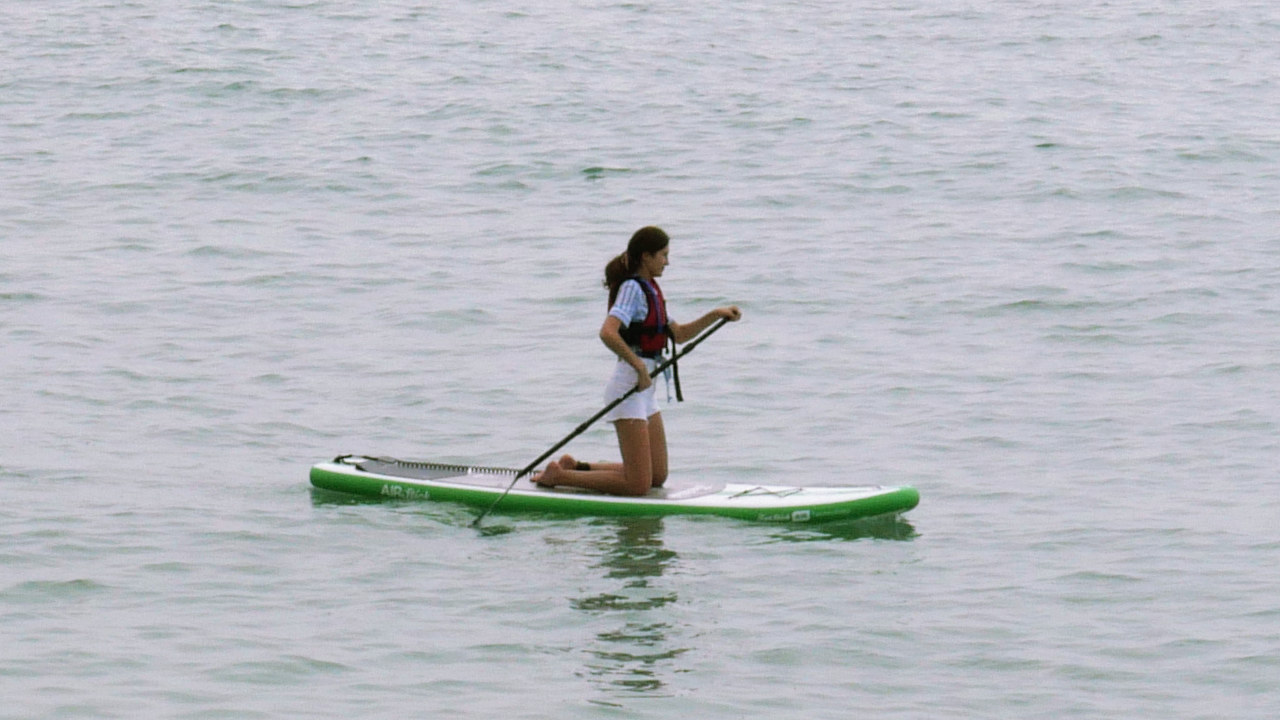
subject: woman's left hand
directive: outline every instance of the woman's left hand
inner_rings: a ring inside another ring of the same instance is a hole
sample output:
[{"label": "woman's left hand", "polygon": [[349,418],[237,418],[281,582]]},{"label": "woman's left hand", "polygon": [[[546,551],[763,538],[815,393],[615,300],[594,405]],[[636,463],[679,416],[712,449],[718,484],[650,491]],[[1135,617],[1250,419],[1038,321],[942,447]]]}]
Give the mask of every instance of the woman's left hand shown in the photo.
[{"label": "woman's left hand", "polygon": [[734,305],[717,308],[716,312],[719,317],[732,321],[737,321],[741,319],[742,314],[739,308]]}]

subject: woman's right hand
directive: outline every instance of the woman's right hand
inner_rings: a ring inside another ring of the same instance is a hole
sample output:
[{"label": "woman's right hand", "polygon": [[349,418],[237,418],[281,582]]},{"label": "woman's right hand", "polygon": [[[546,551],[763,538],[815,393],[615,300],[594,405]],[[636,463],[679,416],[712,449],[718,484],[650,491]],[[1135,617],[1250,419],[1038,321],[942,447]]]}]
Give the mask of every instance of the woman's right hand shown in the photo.
[{"label": "woman's right hand", "polygon": [[642,363],[637,370],[637,381],[636,385],[637,391],[643,391],[652,385],[652,378],[649,377],[647,367]]}]

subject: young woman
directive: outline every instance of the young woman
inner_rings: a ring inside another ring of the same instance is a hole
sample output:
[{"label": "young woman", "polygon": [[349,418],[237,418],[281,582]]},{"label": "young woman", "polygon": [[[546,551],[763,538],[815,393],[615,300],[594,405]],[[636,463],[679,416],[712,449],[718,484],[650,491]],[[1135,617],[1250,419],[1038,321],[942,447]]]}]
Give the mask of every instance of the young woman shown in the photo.
[{"label": "young woman", "polygon": [[669,263],[669,238],[663,230],[650,226],[639,229],[631,238],[626,251],[609,262],[605,269],[605,284],[609,291],[609,309],[599,333],[600,340],[619,358],[605,392],[606,403],[616,400],[635,386],[640,389],[604,417],[615,425],[623,462],[619,463],[580,463],[567,454],[531,480],[543,486],[574,486],[618,495],[639,496],[664,483],[667,477],[668,459],[665,433],[650,374],[661,361],[668,334],[679,344],[695,338],[720,317],[736,322],[742,315],[736,305],[717,308],[688,324],[677,323],[667,318],[665,302],[656,281]]}]

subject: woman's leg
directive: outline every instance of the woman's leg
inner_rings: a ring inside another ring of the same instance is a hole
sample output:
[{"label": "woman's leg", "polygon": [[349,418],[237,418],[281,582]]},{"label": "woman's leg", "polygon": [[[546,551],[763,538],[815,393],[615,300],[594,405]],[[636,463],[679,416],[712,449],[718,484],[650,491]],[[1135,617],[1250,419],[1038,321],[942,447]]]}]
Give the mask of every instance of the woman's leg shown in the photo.
[{"label": "woman's leg", "polygon": [[[648,436],[652,487],[662,487],[668,476],[668,459],[664,424],[660,413],[656,413],[648,419]],[[625,468],[623,463],[604,461],[593,461],[588,464],[590,471],[607,470],[621,472]],[[580,462],[566,453],[557,463],[562,470],[575,470]]]},{"label": "woman's leg", "polygon": [[[573,463],[572,458],[564,458],[549,465],[545,471],[531,479],[537,483],[552,486],[560,485],[584,488],[617,495],[638,496],[647,493],[652,486],[654,480],[649,432],[649,421],[624,419],[615,421],[615,427],[623,460],[622,464],[614,463],[592,463],[589,470],[568,469],[564,466]],[[665,439],[663,445],[663,458],[665,462]]]},{"label": "woman's leg", "polygon": [[622,457],[622,474],[625,480],[626,490],[617,494],[634,495],[642,495],[648,492],[653,485],[653,473],[649,426],[649,422],[645,420],[620,420],[615,422],[615,428]]},{"label": "woman's leg", "polygon": [[652,487],[662,487],[668,475],[668,457],[664,426],[661,414],[656,412],[648,420],[648,438],[650,455],[651,481]]}]

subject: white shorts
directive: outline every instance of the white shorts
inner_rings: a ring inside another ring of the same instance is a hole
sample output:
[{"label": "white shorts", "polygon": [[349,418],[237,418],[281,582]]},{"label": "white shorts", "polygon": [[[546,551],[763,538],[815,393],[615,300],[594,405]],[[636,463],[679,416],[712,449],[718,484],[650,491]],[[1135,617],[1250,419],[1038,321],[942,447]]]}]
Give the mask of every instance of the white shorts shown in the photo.
[{"label": "white shorts", "polygon": [[[657,384],[656,379],[647,389],[633,394],[605,415],[604,419],[609,422],[631,419],[645,420],[659,412],[655,392]],[[614,371],[606,386],[604,398],[606,404],[610,403],[622,396],[637,385],[638,377],[636,371],[627,363],[620,360],[616,363]],[[642,358],[648,372],[652,372],[660,361],[655,359]]]}]

